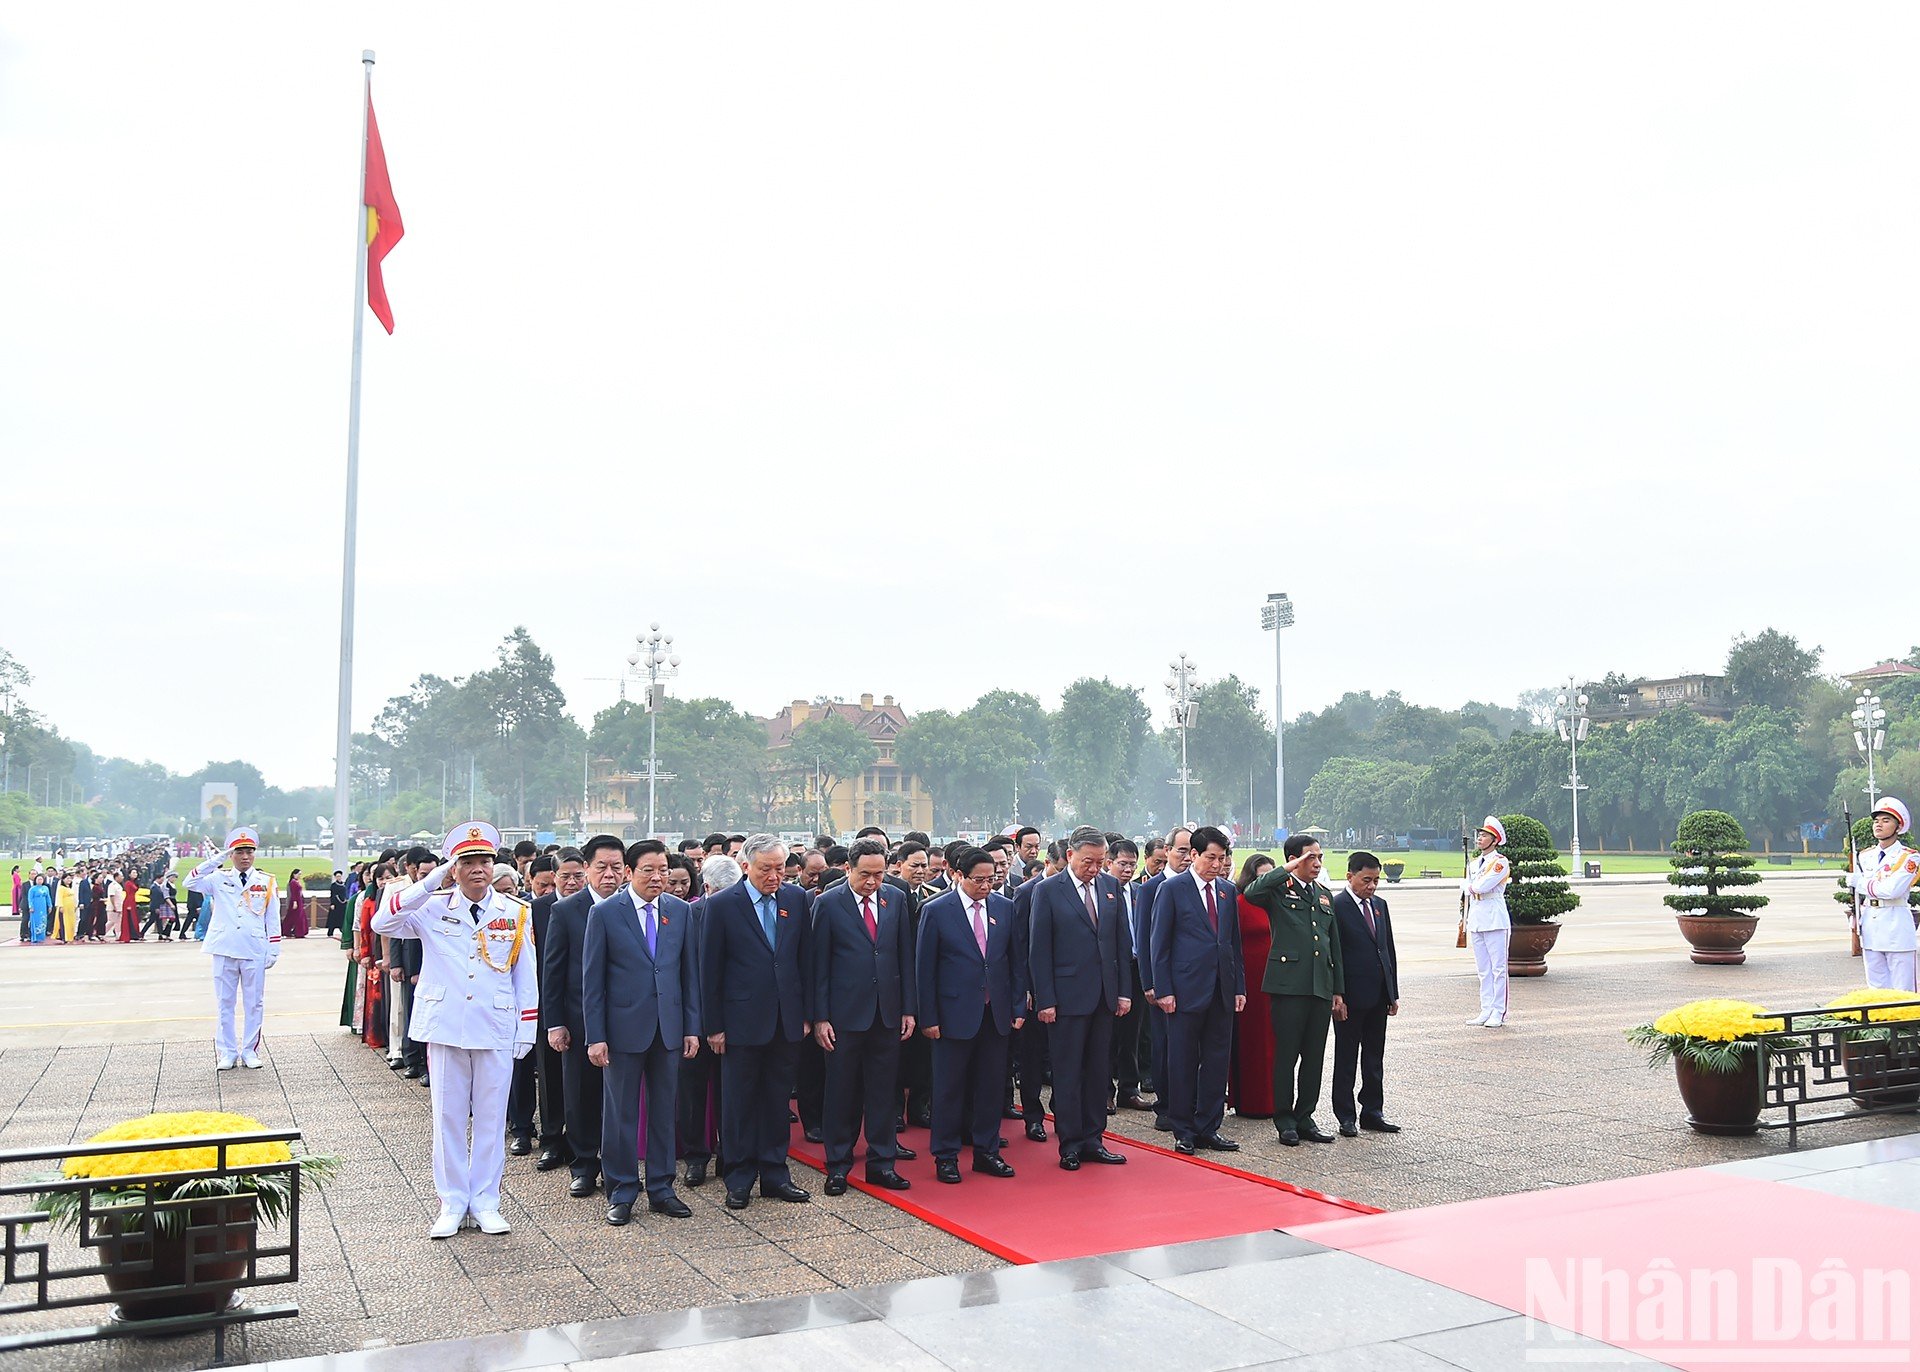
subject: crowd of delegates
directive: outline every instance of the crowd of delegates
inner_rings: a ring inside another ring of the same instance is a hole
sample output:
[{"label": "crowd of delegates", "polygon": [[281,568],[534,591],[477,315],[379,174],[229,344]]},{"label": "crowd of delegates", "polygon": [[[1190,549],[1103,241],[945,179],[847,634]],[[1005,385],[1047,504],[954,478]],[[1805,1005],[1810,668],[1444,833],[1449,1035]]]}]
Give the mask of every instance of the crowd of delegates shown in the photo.
[{"label": "crowd of delegates", "polygon": [[[1125,1164],[1103,1141],[1108,1118],[1120,1110],[1148,1111],[1179,1153],[1240,1148],[1221,1131],[1225,1112],[1272,1121],[1281,1144],[1333,1141],[1316,1123],[1329,1029],[1335,1041],[1332,1109],[1341,1134],[1398,1130],[1381,1112],[1385,1021],[1399,1009],[1394,944],[1375,857],[1356,853],[1338,897],[1322,883],[1319,845],[1296,835],[1279,862],[1255,855],[1234,872],[1229,836],[1205,825],[1143,842],[1086,826],[1051,844],[1032,826],[984,842],[935,846],[920,832],[894,843],[880,828],[792,852],[772,835],[714,834],[677,845],[596,835],[577,848],[526,844],[495,854],[493,889],[528,902],[539,981],[537,1046],[515,1062],[505,1115],[507,1151],[570,1173],[569,1194],[584,1199],[604,1188],[609,1223],[626,1224],[642,1194],[655,1213],[688,1215],[674,1188],[722,1178],[729,1209],[763,1198],[808,1201],[787,1168],[793,1127],[823,1152],[828,1196],[845,1193],[863,1135],[866,1184],[904,1191],[895,1163],[929,1148],[939,1183],[960,1184],[963,1153],[973,1173],[1009,1179],[1005,1129],[1057,1146],[1060,1168]],[[348,965],[340,1021],[407,1077],[429,1084],[428,1053],[407,1034],[421,965],[419,942],[374,931],[384,901],[434,873],[439,857],[417,848],[389,851],[349,873],[334,902]]]},{"label": "crowd of delegates", "polygon": [[[22,944],[104,942],[169,941],[204,940],[210,911],[199,891],[183,890],[166,847],[147,846],[129,849],[111,858],[83,860],[71,866],[49,866],[37,860],[26,870],[12,868],[13,909],[20,919],[19,940]],[[309,934],[309,902],[296,868],[288,881],[284,936],[303,939]]]}]

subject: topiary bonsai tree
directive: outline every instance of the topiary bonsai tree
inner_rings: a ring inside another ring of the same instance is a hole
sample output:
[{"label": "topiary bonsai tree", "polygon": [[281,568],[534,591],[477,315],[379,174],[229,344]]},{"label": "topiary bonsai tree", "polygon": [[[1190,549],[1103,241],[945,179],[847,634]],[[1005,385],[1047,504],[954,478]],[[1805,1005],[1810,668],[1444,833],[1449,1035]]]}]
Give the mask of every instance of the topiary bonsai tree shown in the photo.
[{"label": "topiary bonsai tree", "polygon": [[1567,883],[1568,869],[1559,863],[1548,829],[1538,821],[1525,815],[1515,814],[1500,817],[1507,831],[1507,841],[1501,848],[1511,863],[1513,879],[1506,891],[1506,905],[1513,924],[1546,924],[1577,908],[1580,899]]},{"label": "topiary bonsai tree", "polygon": [[1668,882],[1685,889],[1662,898],[1669,907],[1681,913],[1709,916],[1744,916],[1768,904],[1768,897],[1739,889],[1760,883],[1762,874],[1751,870],[1755,860],[1744,852],[1748,842],[1740,823],[1724,811],[1702,810],[1685,815],[1678,827]]}]

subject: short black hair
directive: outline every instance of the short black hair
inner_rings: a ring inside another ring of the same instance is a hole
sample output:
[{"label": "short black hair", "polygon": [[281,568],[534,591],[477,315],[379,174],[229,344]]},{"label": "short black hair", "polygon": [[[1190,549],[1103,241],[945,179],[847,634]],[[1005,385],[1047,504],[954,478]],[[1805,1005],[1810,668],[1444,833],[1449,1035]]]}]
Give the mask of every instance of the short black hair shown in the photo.
[{"label": "short black hair", "polygon": [[1231,840],[1224,831],[1215,826],[1205,825],[1194,830],[1191,840],[1195,853],[1203,853],[1211,846],[1217,845],[1230,854],[1232,850]]},{"label": "short black hair", "polygon": [[961,851],[956,858],[949,861],[958,875],[964,877],[968,876],[982,863],[994,864],[993,855],[984,848],[962,843]]},{"label": "short black hair", "polygon": [[1293,833],[1288,836],[1283,844],[1283,853],[1287,862],[1300,857],[1309,846],[1318,846],[1319,840],[1314,836],[1302,833]]},{"label": "short black hair", "polygon": [[1130,839],[1122,837],[1113,842],[1110,846],[1110,854],[1116,857],[1124,853],[1132,855],[1137,858],[1139,854],[1137,845]]},{"label": "short black hair", "polygon": [[915,854],[927,852],[928,848],[926,844],[915,840],[909,839],[901,842],[893,851],[890,859],[896,864],[904,862]]},{"label": "short black hair", "polygon": [[717,848],[724,849],[728,840],[726,834],[719,832],[710,832],[701,842],[702,848],[710,851]]},{"label": "short black hair", "polygon": [[684,852],[668,853],[668,860],[669,870],[682,870],[692,875],[695,871],[695,866],[691,859],[686,856]]},{"label": "short black hair", "polygon": [[957,870],[959,860],[973,845],[965,840],[956,839],[945,845],[941,850],[950,868]]},{"label": "short black hair", "polygon": [[1348,856],[1347,871],[1349,876],[1368,870],[1379,870],[1382,862],[1376,855],[1364,850],[1356,850]]},{"label": "short black hair", "polygon": [[1065,840],[1056,839],[1047,844],[1046,853],[1048,858],[1057,863],[1063,863],[1066,859],[1068,851]]},{"label": "short black hair", "polygon": [[556,864],[564,864],[570,862],[580,862],[584,864],[585,860],[584,856],[579,849],[570,846],[559,849],[555,856]]},{"label": "short black hair", "polygon": [[558,863],[557,859],[551,855],[537,855],[533,859],[528,868],[529,876],[544,873],[557,873]]},{"label": "short black hair", "polygon": [[849,850],[843,846],[836,844],[826,850],[825,858],[829,867],[845,866],[849,860]]},{"label": "short black hair", "polygon": [[747,835],[740,833],[732,833],[727,836],[726,842],[730,845],[734,843],[745,843]]},{"label": "short black hair", "polygon": [[1036,827],[1028,825],[1019,827],[1012,836],[1017,846],[1029,834],[1040,837],[1040,832]]},{"label": "short black hair", "polygon": [[416,845],[406,851],[402,860],[408,865],[416,865],[423,862],[431,864],[439,861],[431,850],[422,845]]},{"label": "short black hair", "polygon": [[911,830],[905,834],[903,842],[914,842],[920,844],[923,849],[931,851],[931,836],[923,831]]},{"label": "short black hair", "polygon": [[884,838],[866,837],[858,837],[847,851],[849,868],[853,866],[860,859],[866,856],[880,856],[884,862],[887,856],[887,846]]},{"label": "short black hair", "polygon": [[981,847],[987,852],[1006,851],[1013,849],[1014,845],[1012,839],[1003,835],[997,835],[988,839]]},{"label": "short black hair", "polygon": [[881,827],[869,825],[858,830],[855,835],[856,841],[870,836],[877,836],[884,841],[890,840],[887,831]]},{"label": "short black hair", "polygon": [[665,856],[667,852],[666,844],[662,840],[655,838],[644,838],[636,841],[625,850],[625,860],[628,867],[634,867],[640,857],[655,854]]},{"label": "short black hair", "polygon": [[797,868],[803,866],[803,858],[797,850],[788,850],[783,864],[783,868]]},{"label": "short black hair", "polygon": [[1156,836],[1146,838],[1144,846],[1144,856],[1150,857],[1162,850],[1166,845],[1166,841]]},{"label": "short black hair", "polygon": [[496,849],[494,861],[498,864],[512,866],[516,864],[514,851],[503,846]]},{"label": "short black hair", "polygon": [[681,840],[677,846],[678,853],[684,854],[693,850],[702,848],[702,841],[694,838],[686,838]]},{"label": "short black hair", "polygon": [[532,839],[522,839],[513,846],[513,853],[516,860],[521,857],[531,857],[537,855],[539,851],[538,845]]},{"label": "short black hair", "polygon": [[610,834],[598,834],[589,838],[582,847],[581,852],[583,861],[590,865],[598,852],[611,848],[621,853],[624,861],[625,844],[621,839]]}]

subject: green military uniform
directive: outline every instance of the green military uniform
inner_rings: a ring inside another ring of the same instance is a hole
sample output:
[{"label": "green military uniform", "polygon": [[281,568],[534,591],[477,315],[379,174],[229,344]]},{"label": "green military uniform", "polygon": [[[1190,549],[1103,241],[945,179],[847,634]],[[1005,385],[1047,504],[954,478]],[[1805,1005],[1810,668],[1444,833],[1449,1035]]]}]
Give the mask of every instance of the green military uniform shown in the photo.
[{"label": "green military uniform", "polygon": [[1319,883],[1303,883],[1278,866],[1252,883],[1245,898],[1268,911],[1272,933],[1271,949],[1261,985],[1268,995],[1274,1038],[1274,1123],[1278,1133],[1313,1129],[1312,1115],[1319,1102],[1333,997],[1344,995],[1344,973],[1330,890]]}]

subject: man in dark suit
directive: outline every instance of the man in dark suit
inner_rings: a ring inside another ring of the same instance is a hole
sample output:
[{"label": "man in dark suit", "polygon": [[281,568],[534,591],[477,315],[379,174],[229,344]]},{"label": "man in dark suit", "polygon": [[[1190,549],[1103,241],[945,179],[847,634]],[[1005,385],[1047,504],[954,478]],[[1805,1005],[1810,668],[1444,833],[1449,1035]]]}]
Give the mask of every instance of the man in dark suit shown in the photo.
[{"label": "man in dark suit", "polygon": [[[390,939],[398,956],[400,974],[394,981],[399,996],[402,1027],[402,1055],[405,1078],[418,1080],[428,1075],[427,1044],[415,1040],[410,1033],[414,994],[424,963],[423,942],[416,938]],[[438,861],[433,851],[417,844],[404,855],[405,871],[410,882],[422,880]],[[515,1063],[516,1077],[521,1064]]]},{"label": "man in dark suit", "polygon": [[[538,1028],[539,1032],[535,1050],[539,1123],[540,1152],[536,1165],[538,1171],[551,1171],[570,1162],[572,1155],[566,1141],[565,1128],[563,1055],[552,1047],[548,1034],[554,1023],[552,1000],[543,988]],[[569,847],[555,855],[555,889],[550,893],[537,896],[532,902],[530,915],[536,950],[544,950],[549,939],[549,925],[553,908],[559,901],[571,898],[586,886],[585,860],[579,850]],[[544,956],[537,965],[544,986]]]},{"label": "man in dark suit", "polygon": [[[1047,1139],[1043,1090],[1051,1074],[1048,1043],[1048,1027],[1033,1015],[1030,996],[1025,1005],[1025,1024],[1015,1031],[1011,1045],[1014,1079],[1018,1094],[1017,1115],[1023,1119],[1026,1136],[1032,1142],[1043,1142]],[[1031,946],[1031,916],[1033,896],[1039,885],[1038,880],[1025,883],[1011,897],[1014,945],[1024,963]],[[1031,989],[1030,971],[1023,969],[1021,984]],[[953,860],[966,855],[964,851]]]},{"label": "man in dark suit", "polygon": [[799,1043],[812,1029],[805,1015],[809,918],[805,892],[783,882],[785,847],[775,836],[759,833],[745,839],[741,850],[746,879],[710,898],[705,906],[701,957],[703,1025],[710,1048],[722,1059],[722,1151],[728,1164],[726,1206],[737,1211],[748,1206],[756,1176],[762,1197],[791,1202],[810,1201],[810,1194],[793,1183],[788,1163],[789,1107]]},{"label": "man in dark suit", "polygon": [[825,1056],[824,1127],[827,1195],[845,1194],[855,1146],[864,1128],[867,1145],[866,1181],[888,1190],[906,1190],[910,1184],[897,1173],[899,1105],[898,1088],[901,1041],[914,1033],[916,1009],[910,893],[885,881],[887,855],[883,839],[866,836],[851,845],[848,878],[817,898],[812,908],[810,1012],[814,1038]]},{"label": "man in dark suit", "polygon": [[1163,1108],[1174,1127],[1176,1151],[1190,1156],[1198,1147],[1219,1151],[1238,1151],[1239,1145],[1222,1135],[1233,1016],[1245,1007],[1245,980],[1237,915],[1237,892],[1226,875],[1231,863],[1230,841],[1221,829],[1203,825],[1192,833],[1193,860],[1187,874],[1167,879],[1158,886],[1152,920],[1151,976],[1158,1010],[1167,1016],[1167,1080],[1163,1087]]},{"label": "man in dark suit", "polygon": [[1285,863],[1255,880],[1244,897],[1268,911],[1271,929],[1271,949],[1262,980],[1274,1033],[1274,1123],[1282,1145],[1297,1146],[1301,1141],[1331,1143],[1334,1137],[1319,1128],[1312,1116],[1319,1099],[1329,1023],[1345,1017],[1342,949],[1334,926],[1332,894],[1318,881],[1323,861],[1318,841],[1296,832],[1283,845]]},{"label": "man in dark suit", "polygon": [[996,870],[992,855],[975,847],[962,853],[954,869],[957,887],[932,899],[922,910],[916,961],[922,1031],[933,1047],[932,1145],[938,1182],[959,1184],[958,1152],[963,1140],[972,1142],[972,1171],[1001,1178],[1013,1177],[1015,1170],[1000,1157],[998,1134],[1009,1034],[1020,1029],[1026,1018],[1025,959],[1018,942],[1012,903],[993,890]]},{"label": "man in dark suit", "polygon": [[[1159,1109],[1144,1098],[1142,1090],[1147,1074],[1151,1072],[1149,1017],[1160,1013],[1142,996],[1137,996],[1128,1014],[1116,1022],[1112,1050],[1113,1102],[1117,1109],[1140,1110]],[[1150,970],[1141,970],[1150,953],[1150,944],[1142,938],[1142,927],[1149,915],[1140,905],[1140,885],[1133,880],[1138,857],[1138,845],[1124,837],[1110,843],[1107,872],[1118,885],[1131,940],[1136,952],[1136,984],[1143,989],[1151,978]]]},{"label": "man in dark suit", "polygon": [[[1379,858],[1360,850],[1349,855],[1346,888],[1334,896],[1333,905],[1344,971],[1346,1017],[1332,1024],[1335,1045],[1331,1097],[1341,1136],[1355,1137],[1361,1129],[1389,1134],[1400,1130],[1383,1117],[1383,1061],[1388,1018],[1398,1011],[1397,955],[1387,902],[1375,893],[1381,875]],[[1360,1074],[1359,1107],[1356,1117],[1354,1087],[1356,1065]]]},{"label": "man in dark suit", "polygon": [[548,919],[548,943],[541,949],[542,983],[551,999],[548,1038],[550,1045],[562,1055],[564,1110],[568,1146],[572,1153],[570,1195],[580,1199],[593,1194],[599,1177],[604,1084],[601,1068],[589,1059],[583,1007],[584,957],[587,918],[593,908],[618,894],[626,881],[625,846],[616,836],[603,834],[590,837],[582,850],[586,871],[586,886],[574,896],[556,902]]},{"label": "man in dark suit", "polygon": [[[1145,881],[1137,895],[1140,928],[1135,946],[1137,963],[1136,970],[1143,996],[1151,1001],[1159,989],[1150,985],[1153,974],[1151,964],[1152,915],[1159,887],[1170,877],[1185,874],[1192,860],[1192,830],[1183,826],[1174,830],[1157,850],[1162,862],[1160,870]],[[1154,1127],[1161,1132],[1171,1132],[1173,1125],[1167,1114],[1167,1021],[1163,1014],[1155,1013],[1148,1016],[1150,1068],[1157,1096]]]},{"label": "man in dark suit", "polygon": [[1049,1025],[1049,1044],[1053,1067],[1053,1108],[1062,1169],[1075,1172],[1083,1162],[1122,1164],[1126,1159],[1103,1145],[1111,1037],[1115,1016],[1125,1016],[1132,1002],[1134,956],[1115,881],[1101,872],[1107,846],[1103,831],[1084,825],[1069,835],[1068,869],[1038,883],[1032,896],[1030,963],[1034,1003],[1039,1020]]},{"label": "man in dark suit", "polygon": [[651,1211],[677,1218],[691,1218],[691,1209],[674,1194],[676,1109],[679,1063],[697,1052],[700,1009],[696,959],[684,943],[691,924],[686,903],[666,894],[667,846],[655,838],[634,843],[624,854],[630,877],[628,887],[589,912],[583,959],[583,1006],[590,1061],[604,1070],[602,1161],[607,1183],[609,1224],[628,1224],[640,1187],[638,1144],[641,1094],[646,1100],[646,1190]]}]

